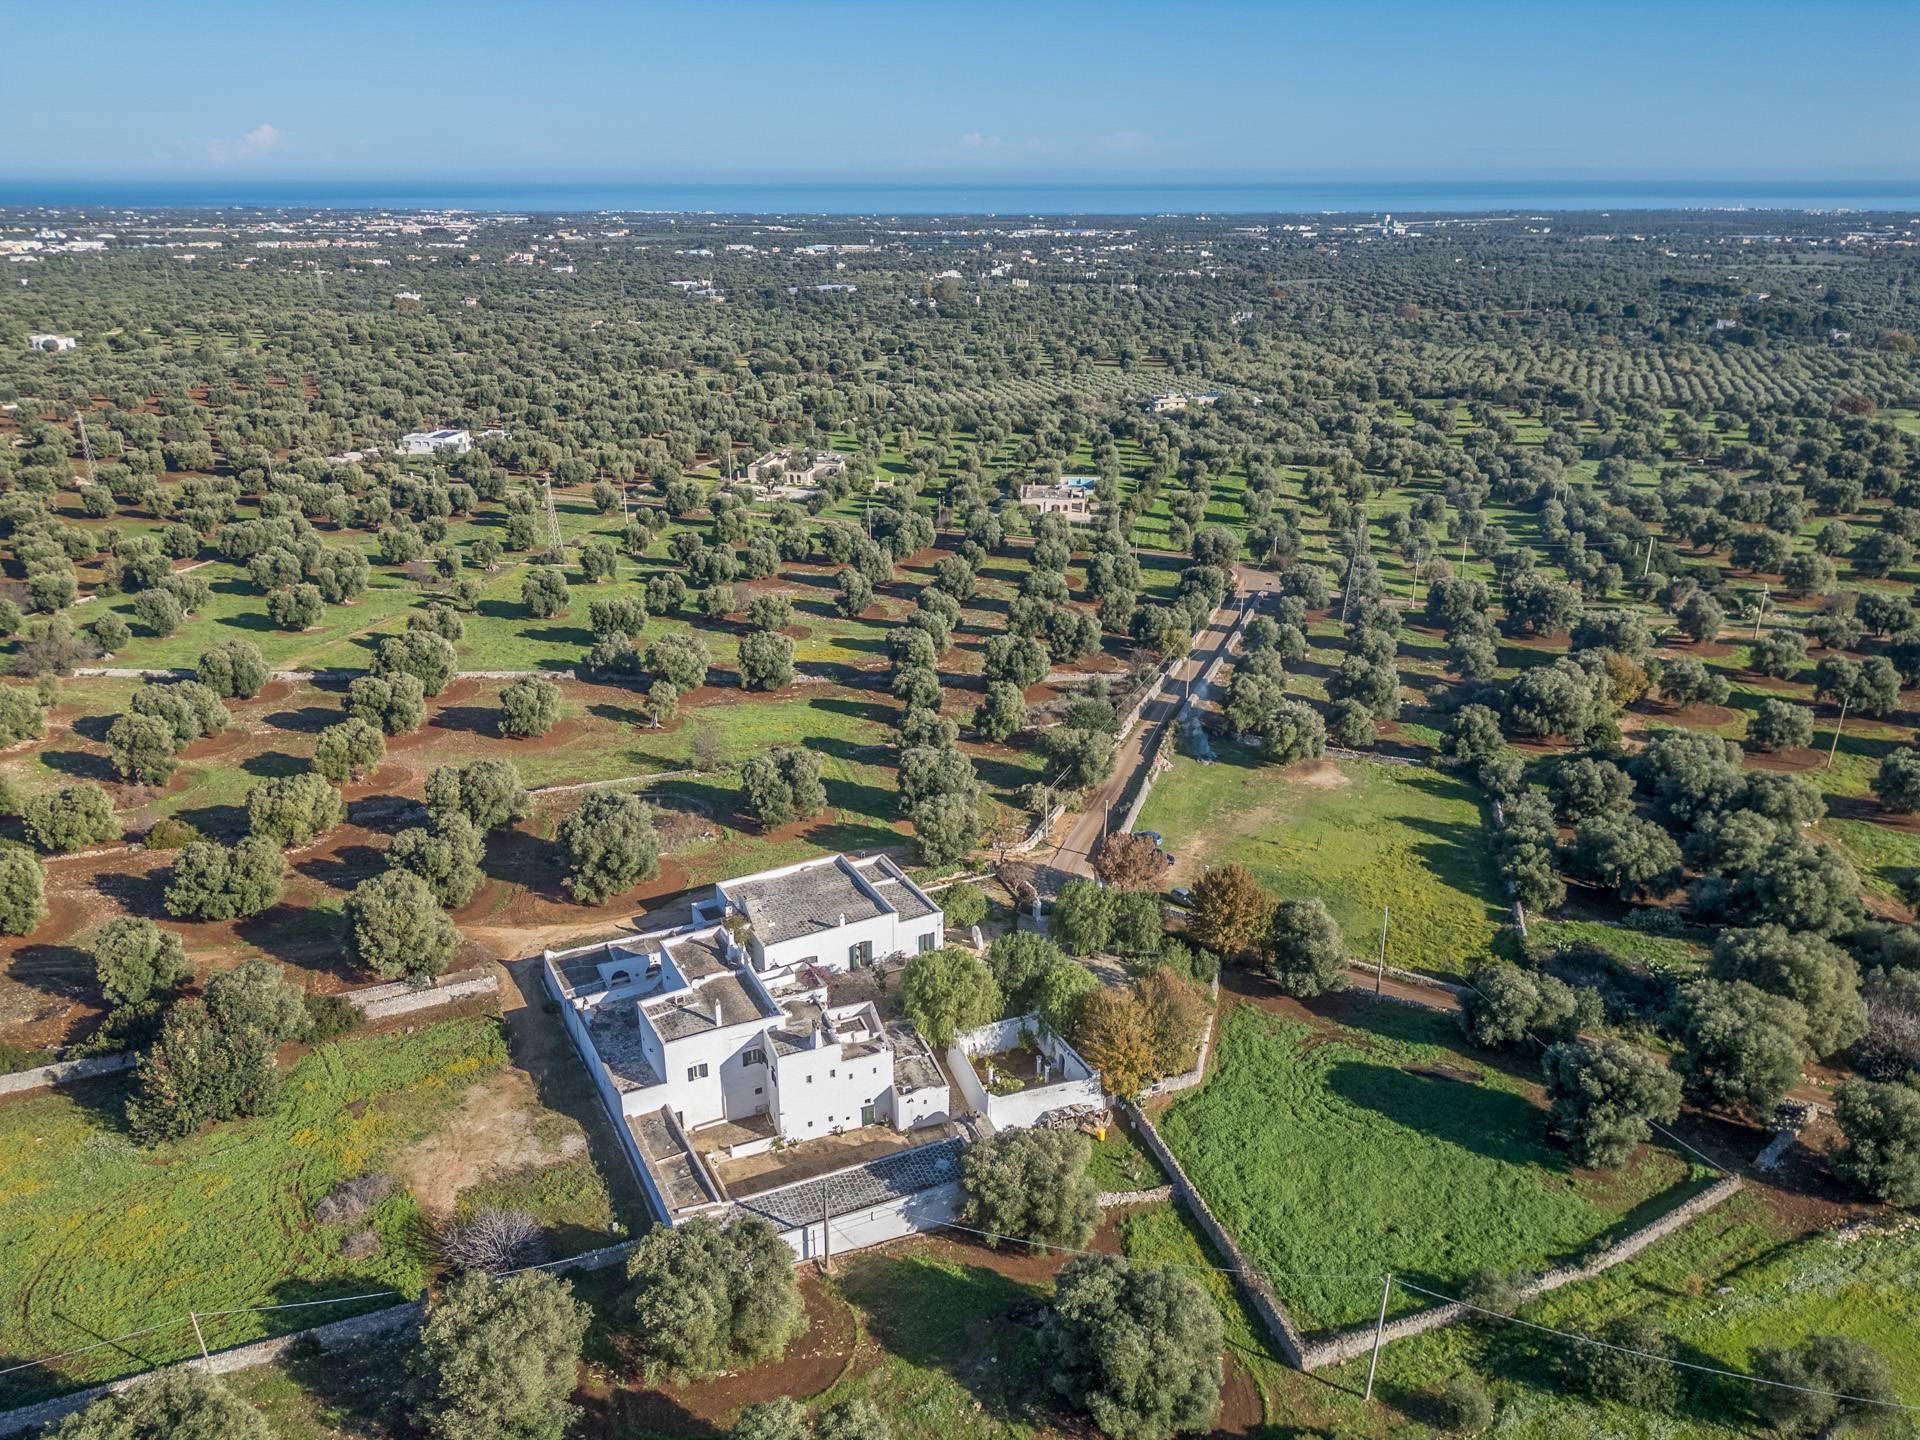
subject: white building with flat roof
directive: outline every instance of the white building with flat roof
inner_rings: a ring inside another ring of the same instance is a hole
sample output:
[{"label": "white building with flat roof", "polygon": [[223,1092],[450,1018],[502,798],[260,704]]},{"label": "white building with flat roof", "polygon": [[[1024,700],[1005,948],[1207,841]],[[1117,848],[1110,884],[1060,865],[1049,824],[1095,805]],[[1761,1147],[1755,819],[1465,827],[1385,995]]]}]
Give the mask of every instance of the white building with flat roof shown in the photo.
[{"label": "white building with flat roof", "polygon": [[33,333],[28,336],[28,348],[38,351],[55,352],[71,350],[77,347],[77,337],[47,333]]},{"label": "white building with flat roof", "polygon": [[465,454],[472,449],[473,442],[470,433],[464,429],[443,428],[428,432],[411,432],[403,436],[395,449],[398,454],[411,456],[428,455],[446,452]]},{"label": "white building with flat roof", "polygon": [[949,1118],[947,1082],[926,1046],[912,1032],[886,1025],[871,1001],[834,1005],[829,994],[829,976],[944,944],[944,919],[938,907],[885,856],[860,861],[834,855],[717,884],[711,897],[693,905],[694,924],[545,956],[549,987],[564,1006],[568,1027],[618,1113],[629,1121],[665,1111],[681,1132],[766,1116],[767,1140],[796,1141],[877,1124],[902,1131]]},{"label": "white building with flat roof", "polygon": [[1023,484],[1020,493],[1020,502],[1023,507],[1041,514],[1061,514],[1071,523],[1090,523],[1096,515],[1098,503],[1096,497],[1097,476],[1069,476],[1050,484]]}]

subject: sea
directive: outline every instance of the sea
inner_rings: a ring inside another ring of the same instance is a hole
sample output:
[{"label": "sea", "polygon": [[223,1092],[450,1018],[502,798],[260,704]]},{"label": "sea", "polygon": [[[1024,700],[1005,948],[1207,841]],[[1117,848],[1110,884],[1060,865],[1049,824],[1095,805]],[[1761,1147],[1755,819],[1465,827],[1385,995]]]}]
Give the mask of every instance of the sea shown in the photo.
[{"label": "sea", "polygon": [[1125,184],[1003,183],[712,183],[650,182],[540,183],[470,181],[376,182],[229,180],[211,182],[0,180],[0,208],[55,208],[439,210],[538,214],[643,213],[887,217],[955,215],[1011,217],[1364,214],[1449,215],[1549,212],[1728,211],[1857,211],[1920,216],[1920,181],[1401,181]]}]

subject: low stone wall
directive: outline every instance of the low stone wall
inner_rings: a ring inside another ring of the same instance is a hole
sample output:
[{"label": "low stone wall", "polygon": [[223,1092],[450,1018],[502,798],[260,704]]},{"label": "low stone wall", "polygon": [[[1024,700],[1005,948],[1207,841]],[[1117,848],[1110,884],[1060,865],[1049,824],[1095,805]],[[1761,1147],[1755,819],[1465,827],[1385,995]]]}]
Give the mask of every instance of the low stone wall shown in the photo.
[{"label": "low stone wall", "polygon": [[474,996],[497,993],[499,976],[490,968],[477,968],[447,975],[427,986],[417,987],[398,982],[347,993],[344,998],[370,1020],[386,1018],[445,1005]]},{"label": "low stone wall", "polygon": [[[330,1352],[386,1335],[402,1335],[418,1325],[424,1316],[424,1301],[413,1301],[214,1352],[208,1358],[183,1361],[182,1365],[215,1374],[235,1373],[275,1362],[299,1342],[309,1341]],[[126,1389],[160,1372],[155,1369],[92,1388],[0,1414],[0,1437],[38,1429],[82,1408],[100,1396]],[[627,1241],[550,1263],[545,1268],[558,1273],[599,1270],[624,1262],[635,1242]]]},{"label": "low stone wall", "polygon": [[1100,1192],[1096,1197],[1096,1204],[1104,1209],[1164,1202],[1171,1199],[1173,1191],[1170,1183],[1146,1189],[1116,1192]]},{"label": "low stone wall", "polygon": [[120,1072],[130,1068],[137,1062],[133,1052],[120,1052],[115,1054],[58,1062],[28,1070],[0,1076],[0,1096],[21,1093]]},{"label": "low stone wall", "polygon": [[1266,1329],[1282,1359],[1296,1368],[1305,1369],[1303,1342],[1265,1277],[1258,1272],[1212,1213],[1140,1107],[1129,1102],[1123,1108],[1143,1143],[1171,1178],[1170,1193],[1178,1198],[1233,1272],[1233,1278],[1242,1295]]},{"label": "low stone wall", "polygon": [[1142,1098],[1151,1098],[1179,1092],[1199,1085],[1205,1078],[1212,1044],[1220,1019],[1219,995],[1220,983],[1217,972],[1210,985],[1212,1009],[1208,1024],[1197,1051],[1195,1064],[1189,1071],[1156,1081],[1143,1092]]},{"label": "low stone wall", "polygon": [[[1568,1285],[1588,1280],[1640,1254],[1646,1248],[1732,1197],[1743,1186],[1738,1176],[1727,1176],[1692,1198],[1584,1261],[1554,1268],[1519,1284],[1516,1296],[1523,1303]],[[1366,1323],[1336,1333],[1306,1346],[1301,1367],[1308,1371],[1357,1358],[1370,1350],[1374,1342],[1375,1326]],[[1434,1306],[1388,1323],[1381,1334],[1383,1344],[1426,1332],[1457,1321],[1469,1313],[1467,1307],[1455,1302]]]}]

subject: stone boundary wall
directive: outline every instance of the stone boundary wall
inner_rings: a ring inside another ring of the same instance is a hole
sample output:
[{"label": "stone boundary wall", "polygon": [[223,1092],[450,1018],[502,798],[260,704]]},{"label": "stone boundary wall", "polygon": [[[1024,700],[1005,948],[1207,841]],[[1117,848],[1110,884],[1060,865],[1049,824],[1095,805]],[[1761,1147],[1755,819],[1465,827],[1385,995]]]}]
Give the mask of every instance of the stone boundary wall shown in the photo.
[{"label": "stone boundary wall", "polygon": [[114,1054],[57,1062],[31,1069],[0,1076],[0,1096],[16,1094],[120,1072],[133,1067],[137,1057],[133,1052],[120,1052]]},{"label": "stone boundary wall", "polygon": [[[1729,1174],[1704,1191],[1581,1262],[1556,1267],[1521,1283],[1517,1292],[1520,1302],[1527,1302],[1565,1286],[1590,1279],[1634,1257],[1656,1242],[1733,1197],[1742,1187],[1742,1180]],[[1369,1352],[1374,1340],[1375,1326],[1362,1323],[1306,1346],[1302,1368],[1310,1371],[1328,1365],[1342,1363]],[[1381,1334],[1383,1344],[1448,1325],[1469,1313],[1466,1307],[1455,1302],[1434,1306],[1388,1323]]]},{"label": "stone boundary wall", "polygon": [[477,968],[446,975],[426,987],[413,987],[401,981],[344,994],[343,998],[369,1019],[382,1019],[448,1004],[473,996],[497,993],[498,975],[491,969]]},{"label": "stone boundary wall", "polygon": [[1103,1209],[1163,1202],[1170,1200],[1173,1192],[1171,1184],[1164,1184],[1157,1187],[1132,1191],[1110,1192],[1100,1192],[1096,1197],[1096,1204]]},{"label": "stone boundary wall", "polygon": [[[233,1373],[273,1363],[301,1341],[311,1340],[323,1350],[337,1350],[375,1338],[410,1330],[424,1317],[424,1301],[412,1301],[217,1351],[205,1359],[192,1359],[178,1363],[216,1375]],[[102,1395],[124,1390],[172,1366],[165,1366],[0,1414],[0,1437],[18,1434],[45,1426],[82,1408]],[[598,1270],[623,1262],[636,1242],[628,1241],[550,1263],[545,1268],[555,1272]]]},{"label": "stone boundary wall", "polygon": [[1122,1106],[1141,1140],[1170,1177],[1170,1193],[1180,1201],[1233,1272],[1232,1277],[1237,1288],[1264,1326],[1283,1360],[1298,1369],[1306,1369],[1304,1343],[1264,1275],[1259,1274],[1226,1230],[1220,1225],[1140,1106],[1128,1101]]}]

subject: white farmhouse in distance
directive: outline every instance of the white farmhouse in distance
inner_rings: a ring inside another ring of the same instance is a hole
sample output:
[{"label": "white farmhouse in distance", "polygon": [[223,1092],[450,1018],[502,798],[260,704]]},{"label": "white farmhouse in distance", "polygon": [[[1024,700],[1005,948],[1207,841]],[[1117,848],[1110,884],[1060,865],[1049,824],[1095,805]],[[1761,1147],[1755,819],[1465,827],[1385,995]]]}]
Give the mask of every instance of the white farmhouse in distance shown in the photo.
[{"label": "white farmhouse in distance", "polygon": [[1210,391],[1197,393],[1165,392],[1151,397],[1145,404],[1149,412],[1157,415],[1183,412],[1191,408],[1203,408],[1214,405],[1222,398],[1219,392]]},{"label": "white farmhouse in distance", "polygon": [[33,333],[28,336],[28,347],[33,350],[47,352],[57,352],[75,349],[78,342],[76,337],[49,333]]},{"label": "white farmhouse in distance", "polygon": [[1068,476],[1053,484],[1022,484],[1019,501],[1023,507],[1041,514],[1061,514],[1071,523],[1091,523],[1097,511],[1095,492],[1097,476]]},{"label": "white farmhouse in distance", "polygon": [[844,472],[848,464],[846,455],[832,451],[807,451],[784,448],[761,455],[746,466],[746,475],[750,483],[768,489],[784,487],[799,489],[815,489],[826,479]]},{"label": "white farmhouse in distance", "polygon": [[428,432],[412,432],[403,436],[396,448],[396,453],[409,456],[428,455],[449,451],[456,454],[466,454],[472,449],[473,439],[467,430],[443,428]]}]

